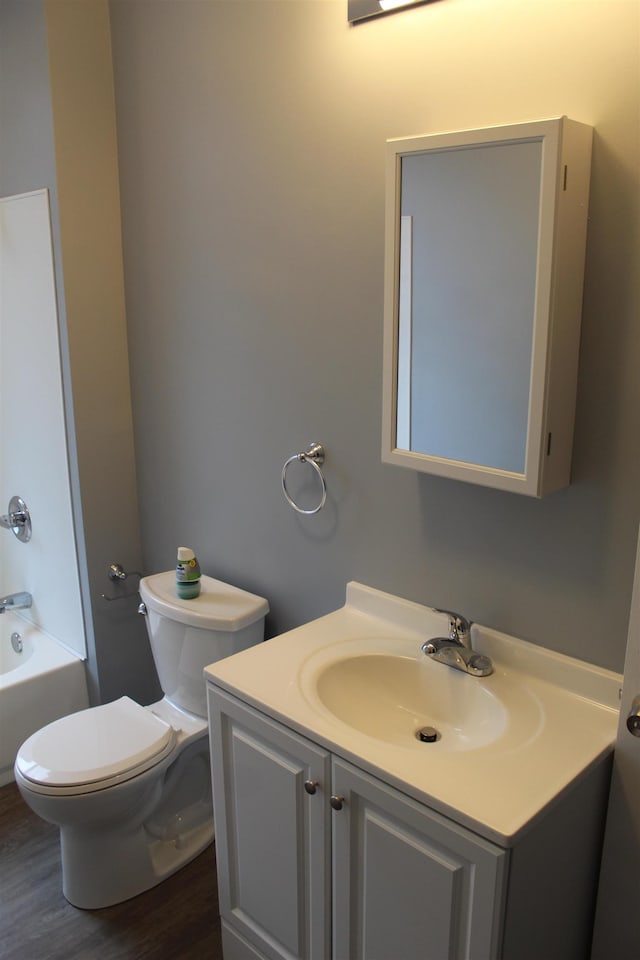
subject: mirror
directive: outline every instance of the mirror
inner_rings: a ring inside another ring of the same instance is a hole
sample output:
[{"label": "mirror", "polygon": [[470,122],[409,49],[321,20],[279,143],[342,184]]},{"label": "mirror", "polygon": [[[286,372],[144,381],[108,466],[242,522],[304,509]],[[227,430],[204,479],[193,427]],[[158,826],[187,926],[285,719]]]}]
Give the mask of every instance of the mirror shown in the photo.
[{"label": "mirror", "polygon": [[537,496],[568,484],[575,397],[592,128],[562,119],[390,141],[387,146],[386,268],[385,273],[385,355],[383,460],[419,470]]}]

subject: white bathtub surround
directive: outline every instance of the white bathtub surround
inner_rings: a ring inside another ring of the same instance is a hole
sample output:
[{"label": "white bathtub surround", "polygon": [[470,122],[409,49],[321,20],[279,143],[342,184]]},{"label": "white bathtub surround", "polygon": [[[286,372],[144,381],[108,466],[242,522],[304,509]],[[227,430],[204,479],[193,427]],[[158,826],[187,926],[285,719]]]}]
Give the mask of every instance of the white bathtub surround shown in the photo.
[{"label": "white bathtub surround", "polygon": [[[82,660],[62,647],[54,640],[21,615],[11,612],[0,615],[0,787],[14,780],[13,767],[17,751],[22,742],[47,723],[89,706],[84,664]],[[11,635],[18,633],[22,644],[22,652],[18,653],[12,648]]]},{"label": "white bathtub surround", "polygon": [[0,530],[0,593],[5,594],[26,590],[33,595],[33,607],[24,615],[78,656],[86,657],[86,647],[70,489],[48,192],[42,190],[0,199],[0,225],[2,276],[0,291],[0,513],[6,513],[9,499],[16,494],[24,499],[32,516],[33,534],[29,543],[20,543],[10,531]]}]

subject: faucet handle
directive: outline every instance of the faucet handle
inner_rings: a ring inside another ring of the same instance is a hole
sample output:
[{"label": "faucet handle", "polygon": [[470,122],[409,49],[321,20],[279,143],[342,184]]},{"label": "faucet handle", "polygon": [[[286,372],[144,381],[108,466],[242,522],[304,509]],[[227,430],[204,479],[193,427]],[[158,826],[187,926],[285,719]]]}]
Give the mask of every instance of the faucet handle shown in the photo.
[{"label": "faucet handle", "polygon": [[468,620],[460,614],[439,608],[434,608],[439,612],[448,616],[449,620],[449,639],[455,642],[458,642],[465,646],[470,646],[470,632],[473,621]]},{"label": "faucet handle", "polygon": [[27,542],[31,539],[32,529],[30,514],[25,502],[20,496],[13,496],[10,501],[7,514],[0,516],[0,527],[12,530],[17,539],[23,542]]}]

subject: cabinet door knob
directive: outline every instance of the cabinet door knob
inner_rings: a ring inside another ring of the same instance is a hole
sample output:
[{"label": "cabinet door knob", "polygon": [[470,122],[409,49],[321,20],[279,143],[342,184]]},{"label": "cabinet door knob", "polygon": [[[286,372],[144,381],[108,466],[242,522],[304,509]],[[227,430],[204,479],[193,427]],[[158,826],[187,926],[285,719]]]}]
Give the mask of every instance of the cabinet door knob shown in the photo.
[{"label": "cabinet door knob", "polygon": [[630,712],[627,718],[627,728],[631,734],[637,737],[640,737],[640,695],[636,695],[633,699]]},{"label": "cabinet door knob", "polygon": [[337,811],[342,810],[344,799],[345,798],[341,796],[333,795],[330,798],[330,804],[333,809]]},{"label": "cabinet door knob", "polygon": [[304,788],[308,795],[313,795],[316,793],[318,785],[319,785],[318,781],[306,780],[304,783]]}]

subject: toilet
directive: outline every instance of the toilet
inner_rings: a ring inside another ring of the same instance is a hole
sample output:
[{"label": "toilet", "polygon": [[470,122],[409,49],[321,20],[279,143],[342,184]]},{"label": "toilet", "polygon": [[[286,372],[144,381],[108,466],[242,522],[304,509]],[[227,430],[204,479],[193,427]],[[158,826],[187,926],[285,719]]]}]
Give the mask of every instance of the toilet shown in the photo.
[{"label": "toilet", "polygon": [[154,660],[164,695],[160,701],[145,707],[126,697],[55,720],[28,738],[18,751],[14,769],[16,782],[24,799],[36,814],[60,828],[63,892],[70,904],[85,909],[96,909],[124,901],[158,884],[194,858],[211,842],[214,836],[204,666],[263,641],[267,600],[203,575],[201,595],[185,601],[176,596],[174,570],[142,578],[139,588]]}]

